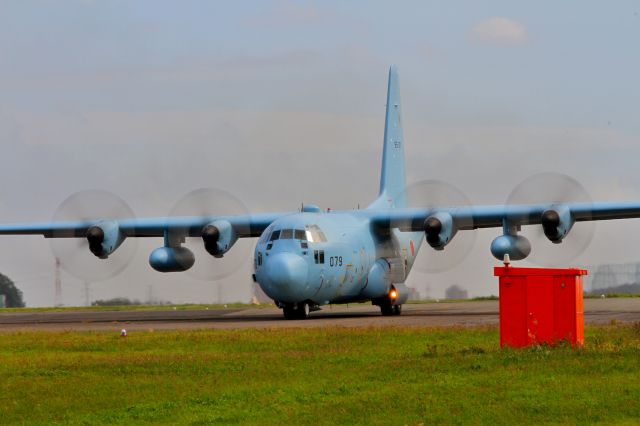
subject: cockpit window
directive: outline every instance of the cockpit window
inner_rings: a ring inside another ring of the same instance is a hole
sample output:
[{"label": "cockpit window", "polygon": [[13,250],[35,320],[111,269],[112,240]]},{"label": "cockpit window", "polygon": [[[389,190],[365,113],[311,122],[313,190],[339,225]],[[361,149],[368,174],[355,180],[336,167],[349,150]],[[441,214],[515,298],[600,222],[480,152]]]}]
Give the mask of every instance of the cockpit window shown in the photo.
[{"label": "cockpit window", "polygon": [[270,226],[266,228],[264,232],[262,234],[259,240],[259,243],[265,243],[268,241],[272,231],[273,227],[271,224]]},{"label": "cockpit window", "polygon": [[306,236],[308,241],[313,242],[326,242],[327,240],[325,235],[316,224],[305,225],[305,230]]},{"label": "cockpit window", "polygon": [[[274,241],[280,239],[294,239],[303,241],[307,240],[308,231],[306,232],[303,230],[284,229],[280,230],[276,230],[272,232],[269,241]],[[320,231],[320,235],[324,238],[324,234]]]}]

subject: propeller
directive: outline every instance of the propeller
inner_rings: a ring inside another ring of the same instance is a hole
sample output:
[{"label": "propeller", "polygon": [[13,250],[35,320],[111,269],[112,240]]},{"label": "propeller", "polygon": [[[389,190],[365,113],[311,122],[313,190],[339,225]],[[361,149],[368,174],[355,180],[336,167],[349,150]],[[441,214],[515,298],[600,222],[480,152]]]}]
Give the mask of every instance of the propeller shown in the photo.
[{"label": "propeller", "polygon": [[[50,241],[52,253],[66,272],[81,280],[92,282],[105,280],[116,275],[125,269],[134,257],[137,247],[137,238],[125,239],[121,246],[106,258],[98,259],[94,253],[104,237],[104,233],[101,228],[93,226],[87,230],[86,237],[68,238],[54,238],[61,235],[54,232],[53,237]],[[95,222],[108,219],[114,220],[135,217],[133,211],[125,201],[111,192],[102,190],[85,190],[73,194],[64,200],[58,207],[53,218],[53,222],[66,221],[86,221]]]},{"label": "propeller", "polygon": [[[216,240],[220,234],[220,230],[211,226],[204,226],[200,237],[185,237],[185,245],[195,254],[195,263],[193,267],[187,270],[188,274],[200,280],[220,280],[233,274],[242,266],[251,254],[252,248],[251,242],[246,239],[238,239],[230,250],[223,254],[223,258],[215,258],[207,249],[211,250],[210,246],[211,242]],[[175,217],[184,216],[204,216],[249,215],[248,210],[240,200],[228,192],[217,188],[201,188],[188,193],[179,200],[171,210],[170,215]],[[176,229],[175,238],[186,234],[186,229]],[[241,233],[249,230],[235,229]]]},{"label": "propeller", "polygon": [[[556,266],[565,265],[580,256],[592,240],[596,225],[591,221],[575,223],[569,232],[560,243],[553,243],[552,241],[556,235],[547,229],[546,236],[543,225],[523,226],[520,233],[531,241],[532,253],[527,260],[540,266]],[[564,174],[548,172],[534,175],[526,179],[513,189],[507,200],[507,205],[552,203],[559,206],[569,203],[591,203],[592,201],[588,193],[580,183],[571,177]],[[556,210],[550,210],[543,213],[542,222],[552,227],[559,223],[559,218]]]},{"label": "propeller", "polygon": [[[471,203],[464,193],[452,184],[437,180],[428,179],[415,182],[409,185],[405,192],[408,206],[418,208],[430,208],[434,209],[448,207],[469,207]],[[466,258],[473,248],[476,240],[476,232],[470,231],[461,231],[456,233],[451,241],[441,250],[436,250],[427,245],[420,253],[421,260],[416,263],[417,268],[423,272],[432,273],[444,272],[454,268]],[[429,234],[433,231],[437,234],[442,228],[442,222],[430,216],[425,222],[425,228]],[[463,228],[472,227],[474,221],[470,220],[458,224]]]}]

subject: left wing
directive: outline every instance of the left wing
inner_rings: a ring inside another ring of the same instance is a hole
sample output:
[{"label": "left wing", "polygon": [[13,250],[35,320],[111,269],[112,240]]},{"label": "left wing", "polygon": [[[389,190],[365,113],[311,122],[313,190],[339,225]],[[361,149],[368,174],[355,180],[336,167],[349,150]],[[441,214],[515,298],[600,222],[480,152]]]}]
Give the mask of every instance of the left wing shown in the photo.
[{"label": "left wing", "polygon": [[42,223],[4,224],[0,226],[0,235],[42,235],[47,238],[86,238],[91,252],[99,258],[106,258],[118,248],[127,237],[164,237],[164,247],[159,253],[157,259],[151,262],[154,269],[161,271],[176,271],[188,269],[193,263],[193,255],[186,249],[180,247],[186,237],[202,237],[206,251],[216,257],[221,257],[234,245],[238,238],[257,237],[276,219],[292,213],[265,213],[267,214],[226,216],[200,216],[180,217],[107,219]]},{"label": "left wing", "polygon": [[280,217],[293,213],[270,213],[251,215],[223,216],[160,217],[156,218],[118,219],[102,219],[79,221],[4,224],[0,226],[0,235],[42,235],[47,238],[70,238],[85,237],[90,228],[107,223],[115,223],[119,231],[124,237],[163,237],[167,233],[180,233],[184,236],[200,236],[204,227],[216,221],[228,222],[233,228],[239,238],[259,236],[269,224]]}]

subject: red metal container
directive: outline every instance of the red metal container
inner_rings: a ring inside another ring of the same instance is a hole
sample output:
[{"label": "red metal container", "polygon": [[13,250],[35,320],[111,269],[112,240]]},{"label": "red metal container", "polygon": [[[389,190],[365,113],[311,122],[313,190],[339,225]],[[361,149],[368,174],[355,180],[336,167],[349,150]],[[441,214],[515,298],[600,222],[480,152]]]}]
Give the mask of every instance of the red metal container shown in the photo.
[{"label": "red metal container", "polygon": [[494,275],[499,277],[500,346],[523,347],[539,344],[553,344],[564,340],[575,346],[584,345],[584,324],[582,276],[589,274],[586,270],[572,269],[519,268],[507,266],[494,268]]}]

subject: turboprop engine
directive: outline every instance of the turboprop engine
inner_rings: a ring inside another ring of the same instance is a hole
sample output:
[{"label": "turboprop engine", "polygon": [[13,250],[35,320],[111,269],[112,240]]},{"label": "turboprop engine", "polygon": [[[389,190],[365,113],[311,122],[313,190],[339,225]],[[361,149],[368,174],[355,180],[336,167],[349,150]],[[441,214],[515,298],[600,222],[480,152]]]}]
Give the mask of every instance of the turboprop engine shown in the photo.
[{"label": "turboprop engine", "polygon": [[575,222],[568,207],[564,206],[560,206],[559,208],[548,209],[542,213],[541,220],[542,227],[545,235],[551,242],[557,244],[561,243],[571,229]]},{"label": "turboprop engine", "polygon": [[204,226],[202,233],[202,237],[206,251],[213,256],[219,258],[223,256],[233,245],[237,240],[236,232],[230,222],[226,220],[217,220]]},{"label": "turboprop engine", "polygon": [[457,229],[451,215],[445,212],[439,212],[427,217],[424,223],[424,230],[427,243],[433,248],[437,250],[443,250],[446,245],[450,242],[457,232]]},{"label": "turboprop engine", "polygon": [[86,235],[90,251],[96,256],[102,259],[106,259],[112,253],[121,245],[125,238],[125,237],[120,231],[117,221],[109,220],[97,222],[97,224],[88,228]]}]

